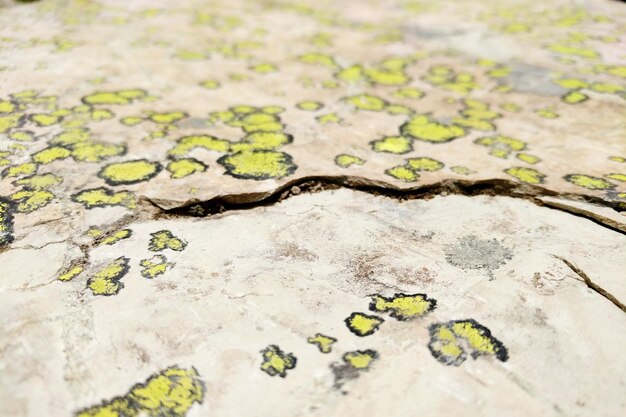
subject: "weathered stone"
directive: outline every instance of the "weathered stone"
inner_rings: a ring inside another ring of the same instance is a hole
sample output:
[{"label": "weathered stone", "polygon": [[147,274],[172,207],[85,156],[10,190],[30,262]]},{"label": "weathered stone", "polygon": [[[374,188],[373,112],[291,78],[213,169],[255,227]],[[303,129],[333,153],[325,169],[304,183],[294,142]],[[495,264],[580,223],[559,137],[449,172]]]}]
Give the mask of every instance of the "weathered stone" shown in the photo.
[{"label": "weathered stone", "polygon": [[[2,380],[3,408],[12,415],[38,412],[67,414],[125,394],[136,383],[169,366],[194,367],[205,386],[204,402],[192,404],[189,415],[355,415],[360,413],[405,415],[418,404],[434,413],[459,414],[471,408],[475,414],[497,415],[504,406],[514,414],[617,414],[624,405],[621,393],[626,368],[621,356],[626,326],[624,311],[591,288],[558,257],[566,258],[617,299],[626,300],[623,283],[625,236],[581,218],[513,198],[452,196],[402,202],[346,190],[299,195],[269,207],[230,212],[208,219],[172,219],[129,223],[132,235],[112,246],[102,245],[89,250],[91,265],[106,265],[120,254],[130,258],[130,270],[121,279],[124,288],[111,297],[94,296],[85,283],[94,272],[88,271],[67,282],[55,281],[42,288],[22,289],[34,284],[29,275],[12,276],[13,286],[3,291],[2,343],[5,376]],[[472,356],[473,349],[460,338],[463,359],[449,366],[429,350],[434,324],[472,319],[475,326],[484,326],[505,352]],[[437,302],[434,309],[404,321],[368,309],[373,293],[385,296],[421,293]],[[157,230],[168,230],[171,236],[189,243],[180,252],[165,247],[159,251],[174,267],[150,280],[141,275],[140,259],[151,258],[150,242]],[[272,345],[297,360],[276,379],[262,372],[263,350]],[[343,323],[353,312],[385,319],[371,336],[357,337]],[[306,340],[320,332],[337,340],[329,354],[323,354]],[[11,250],[0,255],[2,265],[28,262],[23,251]],[[480,247],[480,264],[463,258]],[[351,366],[364,366],[367,370],[349,370]],[[603,378],[602,389],[598,389],[596,378]]]},{"label": "weathered stone", "polygon": [[372,2],[155,0],[151,1],[51,0],[32,2],[0,1],[0,303],[0,416],[63,415],[122,417],[156,416],[433,415],[610,415],[624,415],[625,342],[626,116],[625,7],[618,1],[430,2],[420,0]]}]

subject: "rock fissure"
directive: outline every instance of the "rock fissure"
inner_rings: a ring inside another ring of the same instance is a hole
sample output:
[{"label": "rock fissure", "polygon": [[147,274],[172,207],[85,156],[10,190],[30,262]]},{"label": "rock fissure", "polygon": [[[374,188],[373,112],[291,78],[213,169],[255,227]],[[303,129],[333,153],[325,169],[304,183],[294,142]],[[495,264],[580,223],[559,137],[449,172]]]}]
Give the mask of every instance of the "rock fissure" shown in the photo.
[{"label": "rock fissure", "polygon": [[619,300],[612,294],[602,287],[596,283],[581,269],[566,259],[556,255],[552,255],[559,259],[565,263],[575,274],[579,276],[582,280],[589,288],[597,293],[612,303],[621,310],[626,313],[626,305]]},{"label": "rock fissure", "polygon": [[245,210],[271,205],[296,195],[343,188],[375,195],[380,195],[400,201],[419,199],[429,199],[439,196],[453,195],[476,196],[500,196],[525,199],[537,205],[564,212],[587,219],[601,226],[622,234],[626,234],[626,225],[590,211],[577,209],[567,205],[541,200],[542,197],[556,197],[577,202],[582,202],[614,210],[619,213],[621,207],[618,202],[613,203],[600,198],[583,194],[561,193],[541,187],[500,179],[494,179],[478,181],[446,180],[433,184],[406,190],[397,189],[385,184],[358,177],[320,177],[301,178],[269,192],[226,195],[220,196],[204,201],[193,201],[174,208],[165,208],[158,202],[145,197],[139,200],[152,209],[156,208],[161,212],[156,215],[160,217],[179,216],[206,217],[230,211]]}]

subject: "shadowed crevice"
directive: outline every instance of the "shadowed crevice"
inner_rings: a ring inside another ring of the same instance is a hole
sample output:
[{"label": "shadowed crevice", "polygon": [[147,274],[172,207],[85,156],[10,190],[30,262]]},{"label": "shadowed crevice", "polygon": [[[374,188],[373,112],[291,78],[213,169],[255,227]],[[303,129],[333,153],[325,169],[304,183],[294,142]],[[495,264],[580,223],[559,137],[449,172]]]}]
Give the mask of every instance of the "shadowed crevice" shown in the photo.
[{"label": "shadowed crevice", "polygon": [[475,196],[501,196],[524,199],[540,206],[564,212],[584,218],[613,231],[626,235],[626,225],[596,213],[579,209],[563,204],[557,204],[541,200],[542,197],[558,197],[562,199],[592,204],[620,212],[620,202],[612,202],[599,197],[573,193],[561,193],[538,186],[521,183],[504,179],[494,179],[477,181],[459,180],[446,180],[409,189],[399,189],[383,182],[375,181],[360,177],[343,177],[315,176],[297,179],[268,192],[232,194],[220,196],[204,201],[193,200],[175,208],[165,208],[166,204],[143,197],[141,202],[159,210],[161,216],[173,217],[182,216],[205,217],[230,211],[246,210],[271,205],[299,194],[344,188],[375,195],[380,195],[400,201],[419,199],[429,199],[438,196],[454,195]]}]

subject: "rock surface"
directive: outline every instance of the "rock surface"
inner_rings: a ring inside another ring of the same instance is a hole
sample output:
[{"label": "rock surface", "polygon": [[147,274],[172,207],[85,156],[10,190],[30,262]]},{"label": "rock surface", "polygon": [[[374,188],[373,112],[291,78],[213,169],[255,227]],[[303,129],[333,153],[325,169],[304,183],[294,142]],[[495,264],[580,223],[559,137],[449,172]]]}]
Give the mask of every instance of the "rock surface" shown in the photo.
[{"label": "rock surface", "polygon": [[626,4],[616,1],[390,1],[184,1],[58,0],[23,2],[0,0],[0,324],[0,417],[76,415],[82,417],[196,416],[503,415],[615,416],[625,414],[626,341]]},{"label": "rock surface", "polygon": [[[18,270],[45,249],[10,250],[0,255],[0,262],[16,269],[2,296],[3,358],[2,403],[7,415],[68,414],[124,394],[136,383],[169,366],[194,367],[203,382],[204,403],[192,406],[188,415],[378,415],[410,415],[418,403],[427,415],[472,413],[493,416],[505,407],[510,415],[618,415],[623,408],[626,366],[621,353],[626,340],[626,316],[620,308],[585,284],[560,258],[568,260],[618,299],[626,299],[624,284],[626,237],[581,218],[509,197],[475,197],[453,196],[403,202],[346,190],[296,196],[273,206],[226,213],[211,219],[168,219],[129,223],[132,235],[111,246],[103,244],[89,251],[89,268],[70,281],[61,283],[54,274],[67,268],[66,243],[46,246],[47,274],[35,268]],[[432,327],[460,320],[474,325],[477,334],[457,334],[459,351],[433,347],[442,336]],[[130,268],[112,280],[119,286],[100,297],[89,283],[121,255]],[[292,369],[276,364],[272,379],[260,351],[275,347],[282,356],[293,355]],[[342,359],[350,352],[367,352],[373,359],[362,369]],[[401,295],[421,295],[432,304],[422,309],[415,302],[392,304]],[[333,341],[326,355],[310,339],[322,334]],[[356,313],[361,321],[350,327],[344,321]],[[382,296],[391,304],[371,302]],[[160,271],[146,262],[165,266]]]}]

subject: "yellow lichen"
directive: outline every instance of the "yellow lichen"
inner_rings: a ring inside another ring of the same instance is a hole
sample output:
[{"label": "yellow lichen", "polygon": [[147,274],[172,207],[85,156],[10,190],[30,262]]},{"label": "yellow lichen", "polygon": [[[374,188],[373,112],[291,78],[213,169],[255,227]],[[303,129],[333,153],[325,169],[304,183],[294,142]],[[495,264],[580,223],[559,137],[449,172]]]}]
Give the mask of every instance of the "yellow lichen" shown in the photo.
[{"label": "yellow lichen", "polygon": [[406,106],[397,104],[388,104],[385,108],[385,112],[391,115],[411,115],[415,113],[414,110]]},{"label": "yellow lichen", "polygon": [[406,167],[412,170],[417,171],[436,171],[442,169],[445,165],[439,161],[433,159],[428,157],[420,157],[418,158],[413,158],[407,159]]},{"label": "yellow lichen", "polygon": [[275,132],[281,130],[283,126],[280,121],[280,118],[274,114],[271,114],[263,112],[255,112],[257,111],[241,115],[238,119],[227,122],[228,125],[235,127],[241,127],[246,132]]},{"label": "yellow lichen", "polygon": [[65,159],[71,155],[71,151],[63,147],[57,146],[50,146],[32,155],[32,160],[39,164],[48,164],[54,161],[61,159]]},{"label": "yellow lichen", "polygon": [[396,154],[402,154],[410,152],[413,150],[412,144],[412,140],[408,138],[401,136],[392,136],[390,137],[386,137],[382,139],[370,142],[372,149],[376,152],[384,152]]},{"label": "yellow lichen", "polygon": [[10,200],[18,203],[16,209],[19,213],[30,213],[47,205],[54,198],[54,194],[46,190],[23,190],[14,193],[9,196]]},{"label": "yellow lichen", "polygon": [[436,66],[431,68],[428,74],[424,77],[425,81],[435,86],[461,94],[467,94],[478,87],[473,75],[466,73],[455,74],[453,70],[444,66]]},{"label": "yellow lichen", "polygon": [[337,68],[338,66],[333,57],[328,55],[316,53],[307,53],[299,56],[299,60],[304,63],[309,64],[313,64],[322,65],[331,68]]},{"label": "yellow lichen", "polygon": [[87,208],[102,207],[114,205],[124,206],[128,208],[134,208],[136,204],[134,194],[127,191],[112,192],[112,190],[102,187],[98,188],[88,189],[75,194],[72,196],[72,200],[82,204]]},{"label": "yellow lichen", "polygon": [[5,116],[0,116],[0,133],[4,133],[9,131],[10,129],[15,128],[21,126],[23,119],[21,114],[17,113],[13,113]]},{"label": "yellow lichen", "polygon": [[111,185],[132,184],[149,180],[158,174],[161,169],[161,165],[158,163],[145,160],[135,160],[109,164],[105,166],[99,171],[98,176],[104,179],[107,184]]},{"label": "yellow lichen", "polygon": [[120,122],[125,125],[130,126],[134,126],[139,124],[143,122],[144,118],[136,116],[129,116],[121,119]]},{"label": "yellow lichen", "polygon": [[280,106],[265,106],[260,108],[260,111],[267,114],[279,114],[285,111],[285,108]]},{"label": "yellow lichen", "polygon": [[0,100],[0,113],[6,114],[15,112],[18,108],[18,107],[17,103],[7,100]]},{"label": "yellow lichen", "polygon": [[100,162],[111,157],[123,155],[126,151],[126,146],[124,145],[111,144],[102,142],[79,142],[71,146],[72,151],[71,154],[74,160],[85,162]]},{"label": "yellow lichen", "polygon": [[606,175],[607,178],[612,179],[623,182],[626,182],[626,174],[620,173],[611,173]]},{"label": "yellow lichen", "polygon": [[400,180],[407,182],[412,182],[417,180],[420,176],[415,171],[411,169],[406,166],[396,166],[385,171],[385,175],[386,174]]},{"label": "yellow lichen", "polygon": [[49,173],[44,174],[35,175],[25,178],[17,180],[13,183],[16,185],[22,186],[26,189],[35,190],[42,190],[47,189],[62,183],[63,179],[56,175]]},{"label": "yellow lichen", "polygon": [[136,89],[130,89],[128,90],[123,90],[107,92],[96,92],[86,96],[82,100],[85,104],[94,105],[123,105],[131,103],[133,100],[145,98],[148,94],[144,90]]},{"label": "yellow lichen", "polygon": [[261,370],[267,373],[268,375],[273,376],[277,375],[283,378],[286,377],[288,370],[295,368],[298,359],[290,353],[288,354],[284,353],[277,345],[270,345],[261,351],[263,357],[263,361],[261,365]]},{"label": "yellow lichen", "polygon": [[519,159],[527,163],[531,164],[535,164],[541,161],[539,157],[525,153],[519,153],[515,156]]},{"label": "yellow lichen", "polygon": [[185,248],[187,244],[184,240],[180,239],[173,235],[171,231],[167,230],[161,230],[150,234],[152,235],[149,245],[149,251],[161,251],[166,249],[170,249],[176,251],[181,251]]},{"label": "yellow lichen", "polygon": [[600,72],[619,77],[626,78],[626,65],[606,65],[600,64],[602,65],[597,65],[593,68],[596,72]]},{"label": "yellow lichen", "polygon": [[109,110],[105,109],[93,109],[95,110],[91,111],[89,115],[91,120],[95,121],[99,121],[112,119],[115,115],[114,113]]},{"label": "yellow lichen", "polygon": [[180,50],[176,52],[175,57],[187,61],[195,61],[207,59],[209,58],[209,55],[205,53],[196,51],[186,50]]},{"label": "yellow lichen", "polygon": [[220,87],[220,83],[218,81],[214,80],[205,80],[200,83],[200,86],[207,89],[212,90],[216,89]]},{"label": "yellow lichen", "polygon": [[613,94],[625,92],[626,88],[618,84],[610,83],[595,83],[590,86],[590,89],[596,92],[600,93]]},{"label": "yellow lichen", "polygon": [[359,65],[356,65],[343,69],[336,74],[336,77],[340,80],[348,82],[353,83],[364,80],[364,71],[363,67]]},{"label": "yellow lichen", "polygon": [[207,135],[196,135],[192,136],[188,136],[182,137],[177,141],[177,145],[168,152],[168,155],[173,156],[183,156],[195,148],[202,148],[213,151],[223,152],[227,152],[230,148],[231,143],[224,139],[219,139],[215,137]]},{"label": "yellow lichen", "polygon": [[583,174],[571,174],[564,177],[565,180],[580,187],[581,187],[593,190],[602,190],[613,189],[615,185],[601,178]]},{"label": "yellow lichen", "polygon": [[84,267],[80,265],[77,265],[70,268],[61,274],[59,275],[58,280],[61,281],[66,282],[71,280],[80,274],[84,269]]},{"label": "yellow lichen", "polygon": [[521,151],[526,149],[526,143],[518,139],[508,137],[500,135],[497,136],[489,137],[484,137],[476,139],[474,143],[490,148],[491,155],[503,158],[507,158],[512,151]]},{"label": "yellow lichen", "polygon": [[173,367],[165,370],[158,374],[151,377],[143,384],[135,385],[126,396],[137,409],[144,412],[149,416],[160,416],[183,417],[195,403],[201,403],[204,397],[204,387],[195,368],[187,369]]},{"label": "yellow lichen", "polygon": [[160,113],[156,112],[152,112],[148,113],[147,119],[154,122],[158,124],[172,124],[177,122],[189,116],[184,112],[176,111],[178,112],[162,112]]},{"label": "yellow lichen", "polygon": [[514,167],[503,170],[505,173],[523,182],[530,184],[538,184],[543,183],[544,179],[547,176],[532,168],[520,167]]},{"label": "yellow lichen", "polygon": [[128,398],[115,398],[100,404],[83,410],[77,413],[76,417],[135,417],[138,415],[138,411]]},{"label": "yellow lichen", "polygon": [[583,93],[575,90],[568,93],[562,97],[562,99],[565,103],[570,104],[577,104],[586,101],[589,97]]},{"label": "yellow lichen", "polygon": [[156,255],[150,259],[144,259],[140,261],[140,264],[143,268],[140,274],[145,278],[152,279],[156,277],[165,273],[166,271],[174,266],[174,263],[168,262],[165,256],[161,255]]},{"label": "yellow lichen", "polygon": [[366,162],[364,160],[358,157],[352,155],[346,154],[340,154],[335,157],[335,163],[339,166],[343,168],[347,168],[353,165],[362,165]]},{"label": "yellow lichen", "polygon": [[8,151],[0,151],[0,166],[5,166],[10,164],[12,162],[7,158],[11,153]]},{"label": "yellow lichen", "polygon": [[398,86],[405,85],[410,82],[410,78],[401,70],[393,70],[378,68],[364,68],[364,74],[371,83],[387,86]]},{"label": "yellow lichen", "polygon": [[129,392],[122,397],[116,397],[99,405],[88,408],[77,413],[77,417],[135,417],[139,414],[154,417],[184,417],[194,403],[202,403],[205,388],[195,368],[187,369],[175,367],[171,367],[152,376],[143,384],[137,384],[131,388]]},{"label": "yellow lichen", "polygon": [[328,113],[316,117],[316,119],[320,124],[324,125],[334,123],[339,123],[343,120],[335,113]]},{"label": "yellow lichen", "polygon": [[384,110],[387,104],[385,101],[378,97],[370,95],[364,94],[359,95],[351,96],[344,99],[345,102],[359,110],[372,111],[380,111]]},{"label": "yellow lichen", "polygon": [[309,337],[306,342],[317,346],[321,353],[330,353],[332,349],[332,345],[337,341],[337,339],[318,333],[313,337]]},{"label": "yellow lichen", "polygon": [[241,142],[235,143],[231,146],[231,151],[236,152],[240,151],[261,150],[275,150],[293,141],[293,139],[290,135],[280,132],[253,132],[244,137]]},{"label": "yellow lichen", "polygon": [[409,99],[417,99],[415,100],[422,98],[425,94],[423,91],[418,89],[414,87],[404,87],[394,92],[393,96],[398,98]]},{"label": "yellow lichen", "polygon": [[322,103],[314,101],[302,101],[304,102],[297,103],[296,107],[301,110],[310,111],[315,111],[320,109],[325,106]]},{"label": "yellow lichen", "polygon": [[87,287],[91,290],[94,295],[98,295],[109,296],[117,294],[125,285],[120,281],[129,269],[129,258],[125,257],[119,257],[101,269],[88,279],[87,283]]},{"label": "yellow lichen", "polygon": [[253,106],[245,105],[236,105],[238,106],[231,107],[230,110],[239,116],[256,112],[257,108]]},{"label": "yellow lichen", "polygon": [[345,353],[342,357],[343,361],[350,366],[355,369],[360,370],[367,370],[370,366],[374,360],[378,359],[378,355],[376,351],[367,349],[369,350],[359,350]]},{"label": "yellow lichen", "polygon": [[474,171],[466,167],[462,166],[453,166],[449,169],[453,172],[460,175],[469,175],[474,173],[477,171]]},{"label": "yellow lichen", "polygon": [[107,236],[99,242],[99,245],[112,245],[123,239],[129,238],[132,234],[132,231],[129,229],[121,229],[121,230],[114,232],[114,233]]},{"label": "yellow lichen", "polygon": [[101,236],[104,234],[103,230],[98,228],[94,226],[93,226],[89,228],[87,232],[87,235],[93,238],[96,238]]},{"label": "yellow lichen", "polygon": [[56,135],[52,139],[49,143],[52,145],[69,146],[88,141],[91,136],[89,130],[81,128],[75,129],[69,129]]},{"label": "yellow lichen", "polygon": [[395,318],[402,321],[421,317],[436,308],[436,300],[428,298],[425,294],[409,294],[397,293],[390,297],[386,297],[379,295],[374,295],[369,306],[370,310],[377,312],[384,312],[391,311],[390,315]]},{"label": "yellow lichen", "polygon": [[564,88],[572,90],[573,89],[587,88],[589,85],[586,81],[574,78],[568,78],[566,79],[560,79],[554,80],[554,83]]},{"label": "yellow lichen", "polygon": [[32,121],[38,126],[45,127],[53,125],[57,123],[61,120],[61,116],[55,116],[55,115],[39,113],[40,114],[31,114],[28,118]]},{"label": "yellow lichen", "polygon": [[171,178],[178,179],[186,177],[193,174],[197,172],[204,172],[207,167],[201,162],[193,158],[183,158],[171,162],[167,165],[166,169],[170,174]]},{"label": "yellow lichen", "polygon": [[480,356],[487,355],[493,355],[500,361],[508,361],[508,354],[507,350],[501,342],[492,336],[490,330],[471,319],[467,320],[461,320],[451,321],[447,323],[439,323],[431,325],[429,329],[430,335],[430,340],[428,346],[433,356],[440,362],[446,365],[460,366],[466,359],[469,352],[474,359]]},{"label": "yellow lichen", "polygon": [[18,130],[10,132],[9,137],[10,139],[22,142],[31,142],[35,140],[35,137],[33,132],[25,130]]},{"label": "yellow lichen", "polygon": [[373,334],[384,321],[385,320],[377,316],[371,316],[361,313],[352,313],[349,317],[344,320],[349,330],[356,335],[362,337],[367,336]]},{"label": "yellow lichen", "polygon": [[557,44],[548,45],[548,49],[554,52],[565,55],[570,55],[588,59],[593,59],[598,57],[598,53],[594,50],[590,48],[581,47],[568,45],[566,44],[557,43]]},{"label": "yellow lichen", "polygon": [[256,64],[250,67],[251,71],[263,74],[278,71],[278,69],[275,64],[267,63],[259,63],[261,64]]},{"label": "yellow lichen", "polygon": [[261,180],[268,179],[278,179],[292,174],[297,168],[290,155],[282,152],[261,150],[255,151],[243,151],[221,157],[217,162],[226,168],[226,173],[236,178]]},{"label": "yellow lichen", "polygon": [[408,136],[419,140],[434,143],[444,143],[463,136],[467,133],[463,128],[455,125],[446,125],[432,121],[426,115],[417,115],[401,126],[401,132],[404,136]]},{"label": "yellow lichen", "polygon": [[535,110],[535,113],[539,116],[543,118],[550,119],[555,119],[559,117],[559,114],[552,108],[547,107],[549,108],[542,108]]},{"label": "yellow lichen", "polygon": [[6,178],[16,177],[27,176],[34,174],[37,170],[38,166],[34,163],[29,162],[21,164],[18,165],[10,166],[4,169],[2,176]]}]

